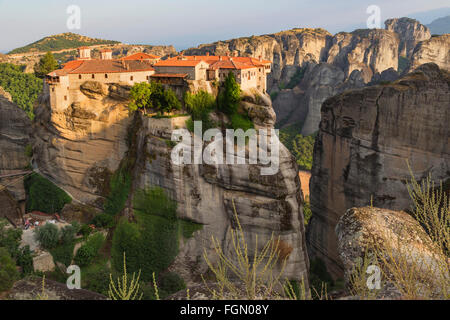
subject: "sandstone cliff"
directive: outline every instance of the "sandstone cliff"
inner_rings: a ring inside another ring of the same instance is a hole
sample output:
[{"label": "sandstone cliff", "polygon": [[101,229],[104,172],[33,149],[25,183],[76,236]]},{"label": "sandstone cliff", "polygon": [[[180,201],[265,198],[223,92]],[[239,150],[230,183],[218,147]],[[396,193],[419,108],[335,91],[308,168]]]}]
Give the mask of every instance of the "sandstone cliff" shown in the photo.
[{"label": "sandstone cliff", "polygon": [[[86,82],[80,89],[80,94],[85,97],[81,103],[69,105],[65,110],[51,110],[45,94],[36,112],[34,149],[37,167],[43,174],[72,195],[76,200],[99,207],[107,193],[110,175],[118,168],[128,149],[127,141],[133,141],[132,157],[136,157],[132,173],[132,191],[156,186],[162,187],[168,195],[177,201],[179,217],[203,225],[203,229],[195,233],[193,238],[185,239],[171,268],[184,277],[188,283],[200,279],[198,275],[208,270],[202,257],[204,248],[209,253],[213,252],[211,236],[221,240],[224,250],[231,250],[232,246],[229,231],[233,224],[232,200],[234,200],[241,223],[252,249],[256,246],[254,242],[257,234],[259,245],[270,239],[272,232],[281,239],[290,252],[285,273],[288,278],[299,280],[306,279],[309,266],[303,220],[303,202],[297,165],[288,150],[282,145],[280,151],[280,170],[275,176],[261,176],[259,165],[174,165],[170,158],[173,144],[170,140],[173,128],[185,126],[185,117],[174,118],[175,126],[170,119],[147,118],[136,113],[133,126],[127,108],[127,90],[117,85],[106,87],[94,82]],[[240,106],[248,112],[257,128],[273,128],[275,117],[269,97],[246,93]]]},{"label": "sandstone cliff", "polygon": [[44,92],[41,98],[40,104],[36,111],[36,118],[34,124],[34,141],[33,145],[34,157],[38,170],[57,184],[77,200],[87,204],[91,204],[97,202],[101,203],[108,191],[104,189],[104,184],[118,167],[127,149],[127,130],[131,121],[127,110],[129,87],[118,85],[105,86],[95,81],[88,81],[82,85],[79,94],[82,102],[72,104],[65,109],[59,110],[51,110],[48,92]]},{"label": "sandstone cliff", "polygon": [[404,56],[402,57],[410,58],[416,46],[419,42],[427,40],[431,38],[431,34],[429,28],[423,25],[419,21],[404,17],[402,18],[398,18],[386,20],[385,23],[386,30],[396,32],[399,36],[400,40],[399,51],[399,55]]},{"label": "sandstone cliff", "polygon": [[311,208],[313,215],[308,233],[308,244],[312,255],[317,256],[325,261],[330,272],[336,277],[343,276],[342,262],[338,259],[337,240],[334,231],[338,219],[351,207],[369,205],[372,197],[374,206],[399,210],[410,209],[411,203],[404,181],[410,176],[406,162],[408,158],[417,178],[425,177],[430,172],[434,181],[445,180],[450,177],[450,128],[450,81],[449,74],[434,64],[426,64],[399,80],[387,85],[378,85],[350,91],[329,99],[322,106],[322,118],[314,152],[314,159],[310,189]]},{"label": "sandstone cliff", "polygon": [[439,36],[434,36],[430,39],[422,42],[417,45],[412,55],[411,60],[411,71],[423,64],[431,62],[436,63],[439,67],[443,69],[450,70],[450,34],[446,34]]}]

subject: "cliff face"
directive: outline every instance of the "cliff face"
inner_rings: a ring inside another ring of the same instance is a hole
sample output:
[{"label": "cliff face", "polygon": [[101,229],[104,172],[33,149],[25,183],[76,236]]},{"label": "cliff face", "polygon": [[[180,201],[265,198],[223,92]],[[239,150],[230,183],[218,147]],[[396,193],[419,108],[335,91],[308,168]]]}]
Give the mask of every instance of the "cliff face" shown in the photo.
[{"label": "cliff face", "polygon": [[[190,282],[200,279],[199,274],[207,271],[207,266],[202,257],[204,249],[213,254],[211,235],[220,240],[225,251],[233,249],[229,233],[233,223],[233,201],[251,249],[255,247],[255,236],[258,235],[258,245],[262,244],[270,239],[272,232],[281,239],[290,252],[285,275],[292,279],[307,279],[308,263],[303,217],[303,202],[297,165],[288,150],[282,145],[280,151],[280,171],[274,176],[261,176],[259,165],[175,165],[171,160],[171,153],[174,146],[170,140],[174,125],[168,123],[176,120],[176,127],[184,127],[186,118],[160,119],[137,116],[142,126],[133,125],[127,109],[126,88],[115,86],[104,87],[90,81],[81,87],[80,95],[85,95],[85,100],[64,110],[51,110],[44,96],[36,115],[34,148],[36,161],[40,171],[78,200],[99,207],[105,194],[104,189],[110,175],[119,165],[127,150],[127,137],[133,141],[133,153],[136,157],[136,163],[131,173],[133,182],[132,191],[157,186],[162,187],[170,197],[177,201],[179,217],[201,224],[203,228],[181,244],[180,251],[171,268]],[[269,97],[263,96],[256,97],[247,92],[240,107],[246,109],[257,128],[273,128],[275,116]],[[124,95],[117,95],[118,91]]]},{"label": "cliff face", "polygon": [[398,34],[400,38],[399,55],[408,58],[410,58],[416,46],[419,42],[427,40],[431,38],[431,34],[429,28],[423,25],[419,21],[404,17],[402,18],[398,18],[386,20],[385,23],[386,30],[392,31]]},{"label": "cliff face", "polygon": [[443,69],[450,70],[450,34],[447,34],[439,36],[435,36],[428,40],[422,42],[417,45],[412,55],[411,60],[411,71],[423,64],[431,62],[436,63],[439,67]]},{"label": "cliff face", "polygon": [[343,269],[337,253],[337,240],[334,229],[339,218],[351,207],[368,205],[372,202],[373,206],[398,210],[410,209],[411,202],[404,181],[410,176],[406,161],[408,159],[417,178],[425,177],[430,172],[434,181],[445,180],[450,177],[450,130],[448,125],[450,121],[450,80],[448,72],[441,70],[434,64],[427,64],[419,67],[416,71],[389,85],[379,85],[351,91],[328,99],[322,106],[322,118],[314,152],[314,160],[310,185],[311,208],[313,215],[308,233],[308,242],[311,254],[319,257],[325,261],[330,272],[335,276],[342,276]]},{"label": "cliff face", "polygon": [[[272,176],[262,176],[260,173],[261,165],[210,165],[206,164],[178,165],[171,161],[172,146],[167,141],[171,135],[171,131],[156,124],[153,119],[143,119],[143,126],[137,134],[139,149],[134,189],[139,189],[155,186],[163,187],[178,203],[178,213],[180,217],[203,225],[203,229],[195,233],[192,239],[186,240],[171,268],[188,280],[198,279],[199,274],[206,272],[207,266],[202,259],[203,249],[210,255],[214,252],[211,241],[211,235],[219,239],[225,252],[232,252],[232,244],[229,232],[234,220],[233,199],[242,228],[252,251],[256,247],[255,238],[258,237],[258,249],[271,238],[272,233],[281,240],[291,252],[287,261],[285,276],[296,280],[306,279],[309,265],[304,234],[303,203],[297,165],[288,150],[281,144],[280,151],[280,171]],[[268,98],[257,99],[247,94],[242,105],[248,111],[257,128],[273,128],[275,116]]]},{"label": "cliff face", "polygon": [[62,110],[51,110],[48,92],[44,92],[41,98],[40,105],[36,110],[36,119],[34,123],[34,138],[33,149],[38,169],[76,199],[84,203],[90,204],[103,199],[107,193],[102,185],[118,167],[127,149],[126,139],[128,127],[131,121],[127,110],[129,87],[117,85],[105,86],[93,81],[89,81],[82,85],[79,95],[83,102],[73,104]]}]

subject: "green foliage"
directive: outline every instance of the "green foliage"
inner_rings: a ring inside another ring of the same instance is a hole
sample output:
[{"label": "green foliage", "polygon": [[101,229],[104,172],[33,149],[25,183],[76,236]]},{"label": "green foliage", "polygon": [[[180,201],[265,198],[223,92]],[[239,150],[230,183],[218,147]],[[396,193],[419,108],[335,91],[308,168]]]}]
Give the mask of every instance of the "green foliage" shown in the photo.
[{"label": "green foliage", "polygon": [[95,253],[92,247],[86,245],[82,245],[78,250],[74,258],[74,260],[75,264],[81,267],[83,267],[89,265],[95,257]]},{"label": "green foliage", "polygon": [[315,135],[308,136],[304,136],[298,133],[301,131],[301,126],[295,125],[290,126],[280,130],[280,140],[290,151],[293,154],[300,169],[310,171],[312,167],[313,159],[313,155],[315,139]]},{"label": "green foliage", "polygon": [[106,45],[116,44],[120,42],[115,41],[99,39],[85,37],[77,34],[71,33],[65,33],[57,35],[49,36],[23,47],[17,48],[11,51],[10,54],[24,53],[36,51],[41,52],[53,51],[57,51],[65,49],[77,48],[83,46],[89,46],[105,44]]},{"label": "green foliage", "polygon": [[245,132],[246,131],[250,129],[253,129],[254,127],[253,123],[248,116],[241,115],[241,114],[236,113],[231,116],[231,125],[234,130],[241,129]]},{"label": "green foliage", "polygon": [[210,118],[210,113],[215,109],[216,105],[216,99],[212,95],[205,91],[202,90],[197,93],[193,94],[187,91],[184,98],[185,105],[191,115],[191,119],[187,123],[188,130],[192,132],[194,131],[194,126],[193,121],[202,121],[202,129],[203,133],[209,129],[216,127],[216,125]]},{"label": "green foliage", "polygon": [[8,227],[8,222],[4,219],[0,219],[0,246],[6,249],[10,253],[12,257],[16,257],[19,253],[19,248],[22,235],[22,230],[10,227]]},{"label": "green foliage", "polygon": [[146,81],[141,83],[137,83],[131,88],[130,95],[130,99],[131,101],[128,106],[130,111],[134,111],[142,108],[146,114],[148,109],[157,112],[161,112],[163,113],[181,109],[181,104],[172,89],[166,88],[161,84],[156,82],[147,83]]},{"label": "green foliage", "polygon": [[224,87],[222,91],[219,95],[219,109],[223,112],[229,115],[232,115],[236,113],[241,99],[241,91],[240,86],[237,82],[233,73],[231,71],[227,77],[224,83]]},{"label": "green foliage", "polygon": [[16,266],[7,249],[0,247],[0,292],[2,292],[10,289],[15,281],[19,278],[19,274],[17,270],[16,271]]},{"label": "green foliage", "polygon": [[71,225],[67,225],[61,229],[61,238],[60,240],[62,244],[66,244],[71,243],[74,241],[77,231],[75,227]]},{"label": "green foliage", "polygon": [[104,213],[103,213],[94,217],[92,221],[91,220],[91,224],[95,225],[98,228],[109,228],[113,226],[114,221],[112,216],[108,214]]},{"label": "green foliage", "polygon": [[58,245],[60,238],[60,232],[56,225],[51,223],[46,223],[46,224],[42,226],[35,229],[34,232],[35,239],[39,242],[42,247],[46,249],[50,249],[54,248]]},{"label": "green foliage", "polygon": [[104,212],[110,215],[115,215],[121,212],[124,207],[130,191],[131,189],[131,176],[130,172],[131,170],[129,160],[128,162],[125,158],[121,163],[118,170],[112,175],[110,182],[110,193],[108,196],[104,205]]},{"label": "green foliage", "polygon": [[32,145],[31,144],[27,144],[29,145],[26,145],[25,150],[25,155],[29,158],[31,158],[33,155]]},{"label": "green foliage", "polygon": [[44,78],[47,74],[57,69],[58,69],[58,64],[53,55],[51,52],[47,52],[34,67],[35,75],[40,78]]},{"label": "green foliage", "polygon": [[93,264],[83,268],[81,271],[82,275],[81,279],[82,283],[82,287],[84,289],[102,294],[106,296],[108,295],[109,285],[110,280],[108,276],[112,273],[110,269],[107,265],[103,260],[101,263]]},{"label": "green foliage", "polygon": [[34,119],[34,105],[37,100],[40,93],[42,92],[43,84],[42,80],[37,77],[33,74],[25,74],[22,67],[6,63],[0,63],[0,86],[6,91],[10,93],[13,101],[20,108],[25,111],[30,119]]},{"label": "green foliage", "polygon": [[305,226],[307,226],[312,216],[312,212],[310,207],[310,203],[309,196],[307,196],[306,195],[303,209],[304,215],[304,222]]},{"label": "green foliage", "polygon": [[179,228],[180,226],[182,236],[186,239],[188,239],[192,238],[194,233],[197,231],[201,230],[203,227],[203,225],[191,221],[185,220],[181,220],[180,218],[179,223]]},{"label": "green foliage", "polygon": [[271,100],[274,101],[275,101],[278,96],[280,92],[279,91],[275,91],[271,93],[270,94]]},{"label": "green foliage", "polygon": [[87,224],[84,224],[80,226],[78,233],[82,235],[84,237],[88,237],[92,232],[93,231],[91,227]]},{"label": "green foliage", "polygon": [[186,289],[186,285],[183,279],[177,274],[173,272],[169,272],[162,275],[158,288],[163,291],[169,294],[172,294],[180,291]]},{"label": "green foliage", "polygon": [[33,258],[32,253],[28,245],[25,246],[19,249],[18,255],[16,257],[16,264],[22,268],[22,273],[25,275],[31,274],[34,270],[33,263]]},{"label": "green foliage", "polygon": [[297,85],[298,85],[303,78],[306,70],[306,68],[299,68],[296,72],[292,77],[289,82],[285,87],[287,89],[292,89]]},{"label": "green foliage", "polygon": [[153,189],[141,190],[136,191],[134,199],[134,211],[137,223],[131,223],[125,220],[121,221],[115,231],[112,243],[112,262],[113,266],[119,273],[123,272],[122,265],[123,257],[123,253],[126,252],[127,266],[130,272],[137,272],[142,269],[142,279],[145,281],[151,281],[153,272],[157,274],[166,269],[172,262],[178,253],[178,248],[179,244],[178,235],[179,230],[176,215],[176,203],[168,198],[163,189],[159,188],[151,188]]},{"label": "green foliage", "polygon": [[334,284],[333,280],[326,267],[325,263],[321,259],[317,258],[310,261],[310,284],[311,288],[315,288],[319,293],[321,290],[323,285],[326,285],[327,288],[331,288]]},{"label": "green foliage", "polygon": [[36,211],[52,214],[61,211],[66,203],[70,203],[72,200],[68,194],[51,182],[37,173],[33,173],[25,178],[24,183],[27,196],[26,207],[27,212]]},{"label": "green foliage", "polygon": [[65,266],[69,266],[71,264],[73,257],[73,253],[75,244],[73,241],[71,242],[61,244],[50,250],[50,252],[55,262],[59,262],[65,265]]},{"label": "green foliage", "polygon": [[104,236],[100,233],[96,233],[90,237],[78,250],[74,258],[74,262],[81,267],[86,266],[92,263],[93,259],[97,257],[102,246],[105,240]]}]

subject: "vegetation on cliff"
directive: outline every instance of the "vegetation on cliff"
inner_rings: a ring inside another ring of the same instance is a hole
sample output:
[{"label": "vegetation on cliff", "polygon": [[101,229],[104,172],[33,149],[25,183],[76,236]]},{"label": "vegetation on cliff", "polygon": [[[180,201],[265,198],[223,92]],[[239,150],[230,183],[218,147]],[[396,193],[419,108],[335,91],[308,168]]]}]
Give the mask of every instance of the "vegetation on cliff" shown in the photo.
[{"label": "vegetation on cliff", "polygon": [[26,202],[26,208],[27,212],[38,211],[51,214],[60,212],[63,208],[65,204],[69,203],[73,200],[67,193],[45,178],[37,173],[33,173],[25,178],[24,184],[27,197]]},{"label": "vegetation on cliff", "polygon": [[154,82],[147,83],[143,82],[141,83],[137,83],[131,88],[130,95],[131,102],[128,106],[131,112],[140,109],[146,113],[150,111],[162,113],[166,113],[181,109],[181,103],[176,96],[173,90],[169,88],[164,88],[162,84]]},{"label": "vegetation on cliff", "polygon": [[41,79],[32,74],[28,74],[24,73],[22,67],[6,63],[2,63],[0,66],[0,87],[2,87],[11,94],[13,102],[26,112],[30,119],[34,119],[34,105],[38,97],[42,90],[43,84]]},{"label": "vegetation on cliff", "polygon": [[299,167],[299,169],[304,170],[310,171],[312,169],[313,157],[314,146],[315,140],[315,135],[308,136],[304,136],[297,132],[302,131],[296,125],[292,125],[284,128],[280,130],[280,140],[288,149],[294,156]]},{"label": "vegetation on cliff", "polygon": [[47,52],[34,67],[35,75],[40,78],[44,78],[46,74],[50,73],[58,68],[58,64],[53,55],[51,52]]},{"label": "vegetation on cliff", "polygon": [[67,49],[77,48],[81,46],[106,45],[111,45],[121,43],[116,41],[91,38],[72,33],[65,33],[46,37],[39,40],[23,47],[17,48],[8,53],[10,54],[14,54],[32,52],[38,52],[57,51]]}]

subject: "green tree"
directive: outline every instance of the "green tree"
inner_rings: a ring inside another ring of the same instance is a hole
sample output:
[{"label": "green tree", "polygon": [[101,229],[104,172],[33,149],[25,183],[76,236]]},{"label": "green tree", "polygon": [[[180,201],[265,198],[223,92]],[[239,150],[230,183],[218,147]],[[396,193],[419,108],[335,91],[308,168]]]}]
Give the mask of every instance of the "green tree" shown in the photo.
[{"label": "green tree", "polygon": [[16,266],[7,249],[0,247],[0,292],[2,292],[10,289],[15,281],[19,278],[19,274],[16,268]]},{"label": "green tree", "polygon": [[47,52],[40,60],[35,66],[34,70],[37,77],[41,78],[45,77],[45,75],[57,69],[58,68],[58,64],[56,60],[51,52]]},{"label": "green tree", "polygon": [[219,97],[219,106],[222,111],[227,114],[231,115],[236,113],[238,108],[241,97],[241,91],[240,86],[237,82],[234,73],[230,72],[227,77],[224,84],[224,88]]},{"label": "green tree", "polygon": [[130,111],[134,111],[139,109],[143,109],[146,114],[148,109],[158,112],[169,112],[181,109],[181,104],[173,91],[169,88],[164,88],[162,84],[154,82],[148,83],[144,82],[142,83],[138,83],[133,86],[130,92],[131,101],[128,107]]},{"label": "green tree", "polygon": [[293,152],[297,160],[297,163],[301,169],[310,171],[312,168],[313,157],[313,153],[315,138],[312,136],[304,136],[300,134],[295,137],[293,144]]}]

